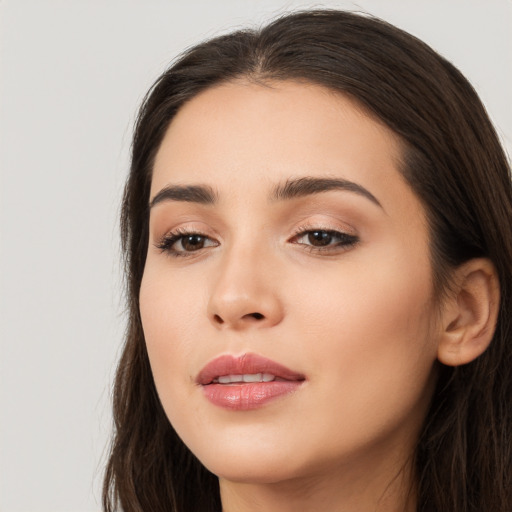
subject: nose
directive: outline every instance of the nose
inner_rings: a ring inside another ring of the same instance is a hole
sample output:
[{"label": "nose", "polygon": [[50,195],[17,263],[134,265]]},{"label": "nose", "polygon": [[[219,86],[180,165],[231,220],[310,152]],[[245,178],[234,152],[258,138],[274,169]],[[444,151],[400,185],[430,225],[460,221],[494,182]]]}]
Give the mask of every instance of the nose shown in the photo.
[{"label": "nose", "polygon": [[271,327],[280,323],[283,318],[284,310],[278,288],[277,276],[273,270],[271,262],[266,261],[251,250],[235,251],[225,256],[219,264],[210,295],[208,305],[208,315],[210,320],[217,329],[223,329],[242,330],[246,329]]}]

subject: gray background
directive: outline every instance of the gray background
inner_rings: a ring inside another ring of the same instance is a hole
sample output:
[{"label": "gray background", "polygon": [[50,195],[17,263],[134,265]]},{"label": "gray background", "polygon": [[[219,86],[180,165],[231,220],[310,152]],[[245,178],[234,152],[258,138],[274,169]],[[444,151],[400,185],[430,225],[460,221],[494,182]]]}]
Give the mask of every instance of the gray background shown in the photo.
[{"label": "gray background", "polygon": [[508,0],[390,0],[332,1],[321,3],[262,0],[172,1],[0,0],[0,314],[0,512],[98,512],[104,452],[110,429],[110,389],[124,328],[117,222],[121,188],[126,173],[131,130],[136,108],[147,88],[180,50],[198,41],[250,23],[255,25],[283,11],[299,7],[335,6],[371,12],[415,34],[453,61],[474,84],[488,109],[510,154],[512,146],[512,2]]}]

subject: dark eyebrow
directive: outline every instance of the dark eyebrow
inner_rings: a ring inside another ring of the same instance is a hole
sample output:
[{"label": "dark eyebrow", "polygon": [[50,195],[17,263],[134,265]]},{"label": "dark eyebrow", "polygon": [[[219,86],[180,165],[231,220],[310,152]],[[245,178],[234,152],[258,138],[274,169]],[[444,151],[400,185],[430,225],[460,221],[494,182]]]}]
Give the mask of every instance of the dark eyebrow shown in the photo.
[{"label": "dark eyebrow", "polygon": [[334,178],[300,177],[302,178],[289,179],[285,182],[276,186],[271,197],[272,200],[283,200],[306,196],[338,189],[356,193],[368,199],[377,205],[382,208],[382,206],[376,197],[364,187],[356,183],[344,179]]},{"label": "dark eyebrow", "polygon": [[203,185],[168,185],[159,191],[150,202],[149,207],[151,208],[164,201],[172,201],[193,202],[208,205],[214,204],[217,200],[217,196],[215,192],[211,187]]}]

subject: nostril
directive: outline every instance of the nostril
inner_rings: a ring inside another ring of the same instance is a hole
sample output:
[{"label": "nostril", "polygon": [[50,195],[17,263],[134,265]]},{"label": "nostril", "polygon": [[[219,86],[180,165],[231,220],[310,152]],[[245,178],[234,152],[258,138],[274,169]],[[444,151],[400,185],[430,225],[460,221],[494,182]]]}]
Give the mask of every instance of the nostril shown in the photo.
[{"label": "nostril", "polygon": [[263,319],[264,317],[263,315],[257,312],[251,314],[248,316],[252,316],[254,319],[259,320]]},{"label": "nostril", "polygon": [[223,324],[224,322],[224,321],[219,315],[215,314],[214,317],[215,322],[220,323],[218,324]]}]

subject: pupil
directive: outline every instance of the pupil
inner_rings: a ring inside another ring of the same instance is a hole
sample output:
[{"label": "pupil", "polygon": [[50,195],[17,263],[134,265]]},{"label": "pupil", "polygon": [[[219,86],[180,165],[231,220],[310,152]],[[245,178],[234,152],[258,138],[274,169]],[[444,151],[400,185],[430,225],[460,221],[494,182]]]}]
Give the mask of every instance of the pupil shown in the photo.
[{"label": "pupil", "polygon": [[204,246],[204,239],[205,238],[200,235],[191,235],[186,237],[182,240],[182,244],[185,250],[189,250],[192,251],[200,249]]},{"label": "pupil", "polygon": [[311,244],[315,246],[325,246],[330,244],[332,240],[332,235],[324,231],[314,231],[308,234],[308,239]]}]

